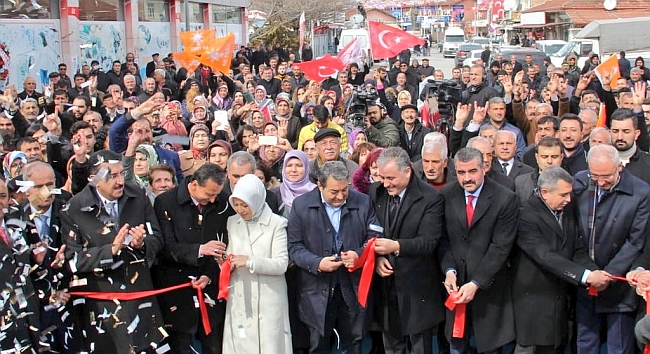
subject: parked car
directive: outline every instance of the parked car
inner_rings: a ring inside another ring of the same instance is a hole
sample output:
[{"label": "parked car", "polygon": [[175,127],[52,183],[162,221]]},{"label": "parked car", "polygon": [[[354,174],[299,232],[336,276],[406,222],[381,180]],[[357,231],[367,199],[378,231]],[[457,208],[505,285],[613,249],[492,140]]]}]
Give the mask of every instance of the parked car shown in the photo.
[{"label": "parked car", "polygon": [[477,63],[477,61],[481,59],[481,55],[483,51],[482,49],[477,49],[479,50],[474,50],[470,51],[466,58],[461,65],[466,66],[470,66],[470,67]]},{"label": "parked car", "polygon": [[542,51],[547,55],[550,56],[554,54],[560,50],[566,43],[566,41],[560,40],[539,40],[535,42],[536,48]]},{"label": "parked car", "polygon": [[503,46],[492,52],[490,62],[496,59],[496,55],[500,54],[505,61],[510,61],[510,55],[516,55],[519,62],[524,63],[525,56],[529,54],[532,55],[532,59],[534,64],[540,65],[540,67],[544,65],[543,60],[547,55],[540,50],[532,48],[525,47],[511,46]]},{"label": "parked car", "polygon": [[490,44],[490,40],[489,38],[481,37],[474,37],[473,39],[472,37],[471,43],[474,43],[479,44],[484,46]]},{"label": "parked car", "polygon": [[473,50],[483,50],[483,45],[474,43],[463,43],[461,44],[460,44],[455,56],[455,64],[457,67],[462,66],[463,61],[467,58],[469,52]]}]

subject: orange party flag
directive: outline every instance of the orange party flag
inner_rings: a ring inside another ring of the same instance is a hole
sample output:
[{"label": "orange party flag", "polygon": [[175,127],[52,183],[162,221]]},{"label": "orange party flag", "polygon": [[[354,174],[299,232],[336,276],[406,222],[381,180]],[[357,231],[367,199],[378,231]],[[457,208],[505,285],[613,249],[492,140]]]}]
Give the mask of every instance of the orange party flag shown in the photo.
[{"label": "orange party flag", "polygon": [[200,57],[191,53],[187,52],[178,52],[174,54],[174,59],[184,68],[189,72],[187,73],[193,73],[197,69],[200,64]]},{"label": "orange party flag", "polygon": [[614,54],[595,68],[594,71],[595,74],[602,83],[604,76],[609,76],[611,80],[611,86],[616,86],[616,82],[620,76],[620,71],[618,61],[618,55]]},{"label": "orange party flag", "polygon": [[596,127],[602,127],[607,128],[607,117],[606,108],[605,104],[601,104],[600,107],[598,118],[596,125]]},{"label": "orange party flag", "polygon": [[201,63],[212,68],[214,70],[220,71],[221,73],[226,74],[230,68],[235,46],[235,35],[231,32],[225,37],[216,39],[211,42],[209,46],[201,55],[200,59]]},{"label": "orange party flag", "polygon": [[216,35],[216,30],[212,29],[208,29],[206,30],[202,30],[186,31],[180,32],[180,39],[184,47],[184,51],[191,53],[195,55],[201,55],[209,46],[214,39]]}]

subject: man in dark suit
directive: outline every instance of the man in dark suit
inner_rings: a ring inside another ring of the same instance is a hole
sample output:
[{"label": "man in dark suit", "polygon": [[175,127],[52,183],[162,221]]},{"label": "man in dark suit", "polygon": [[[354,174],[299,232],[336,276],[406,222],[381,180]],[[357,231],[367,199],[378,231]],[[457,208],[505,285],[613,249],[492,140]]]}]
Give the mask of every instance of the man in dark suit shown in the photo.
[{"label": "man in dark suit", "polygon": [[373,234],[371,226],[377,222],[370,198],[364,194],[348,189],[348,170],[344,163],[338,160],[324,163],[319,170],[318,188],[295,199],[289,221],[288,236],[290,257],[299,269],[298,274],[298,282],[301,295],[299,302],[300,319],[310,328],[310,353],[330,354],[331,350],[330,339],[333,328],[337,328],[341,339],[341,348],[345,353],[360,354],[366,311],[359,304],[357,298],[361,269],[350,273],[347,268],[351,268],[362,253],[366,242]]},{"label": "man in dark suit", "polygon": [[146,66],[146,76],[149,77],[153,77],[153,74],[157,67],[157,65],[159,58],[159,53],[155,53],[153,54],[152,55],[152,61],[148,62]]},{"label": "man in dark suit", "polygon": [[454,333],[452,338],[452,327],[460,325],[455,323],[455,311],[447,311],[446,334],[450,341],[450,353],[467,353],[470,349],[469,341],[472,333],[476,335],[476,351],[481,352],[489,352],[498,350],[515,339],[515,327],[510,288],[512,283],[512,278],[508,263],[511,248],[515,240],[517,227],[518,205],[515,193],[485,177],[483,155],[478,149],[464,148],[459,150],[454,159],[458,183],[446,186],[442,191],[445,202],[445,221],[446,232],[441,240],[439,253],[442,271],[445,275],[445,285],[450,296],[454,296],[456,304],[466,304],[466,321],[463,333]]},{"label": "man in dark suit", "polygon": [[[54,278],[59,274],[61,266],[54,263],[58,253],[62,254],[61,249],[65,249],[60,232],[61,223],[59,216],[62,207],[71,196],[67,193],[59,196],[52,193],[55,186],[55,174],[53,169],[49,164],[36,161],[23,166],[23,183],[26,189],[24,193],[28,201],[16,214],[7,216],[18,218],[26,223],[25,238],[27,243],[34,245],[35,249],[32,259],[32,264],[37,267],[33,273],[34,286],[42,295],[42,299],[69,297],[62,288],[67,288],[63,281]],[[63,347],[72,348],[72,340],[77,338],[66,337],[66,325],[62,322],[61,313],[51,309],[50,301],[41,301],[40,328],[44,330],[54,325],[57,329],[43,335],[53,351],[63,351]]]},{"label": "man in dark suit", "polygon": [[[477,136],[470,139],[467,143],[467,147],[477,149],[482,153],[484,166],[485,176],[492,180],[513,191],[515,191],[515,186],[514,181],[504,174],[502,173],[496,172],[492,162],[494,159],[494,150],[490,142],[487,139]],[[453,179],[456,180],[455,171],[455,166],[454,168],[454,175]],[[453,168],[453,160],[449,165]]]},{"label": "man in dark suit", "polygon": [[[204,289],[207,298],[217,299],[219,268],[214,257],[222,257],[225,252],[227,240],[226,222],[228,217],[234,215],[231,208],[226,208],[227,200],[221,193],[226,180],[225,173],[219,166],[207,162],[176,187],[158,196],[155,201],[154,208],[161,227],[164,240],[164,247],[161,254],[161,260],[156,268],[156,286],[162,288],[185,283],[191,278],[197,278],[197,285]],[[221,353],[223,329],[225,314],[225,302],[221,302],[209,307],[212,333],[206,336],[198,309],[194,305],[195,289],[185,288],[158,296],[166,323],[170,331],[170,345],[173,353],[192,354],[191,343],[195,333],[202,344],[203,353]]]},{"label": "man in dark suit", "polygon": [[[574,188],[574,199],[576,203],[580,232],[586,238],[590,257],[599,268],[613,275],[622,275],[629,271],[641,253],[648,238],[647,224],[650,213],[650,188],[646,183],[634,176],[622,166],[619,153],[613,146],[601,144],[591,147],[587,156],[588,170],[579,172],[575,175]],[[601,329],[606,328],[608,353],[634,353],[634,325],[638,302],[634,289],[624,282],[613,282],[599,290],[597,297],[589,296],[586,290],[578,290],[576,304],[577,339],[578,351],[582,353],[599,353],[601,346]]]},{"label": "man in dark suit", "polygon": [[590,258],[583,240],[580,236],[571,200],[573,177],[559,166],[551,165],[544,169],[539,176],[538,188],[535,192],[520,209],[516,256],[514,263],[513,305],[515,317],[517,340],[516,353],[556,353],[558,349],[567,344],[569,304],[570,285],[585,287],[589,285],[598,288],[608,283],[610,279],[607,273],[600,271]]},{"label": "man in dark suit", "polygon": [[516,157],[517,137],[514,132],[506,130],[500,130],[495,133],[493,140],[496,158],[494,159],[492,168],[495,172],[504,174],[514,181],[517,176],[532,172],[535,170],[524,163]]},{"label": "man in dark suit", "polygon": [[[107,149],[89,155],[90,183],[79,193],[75,195],[60,212],[61,232],[66,249],[67,266],[78,278],[71,282],[71,290],[78,291],[127,293],[154,290],[149,269],[164,244],[153,208],[143,189],[124,181],[125,172],[121,163],[121,155]],[[101,348],[102,353],[127,353],[133,351],[140,352],[160,343],[165,337],[158,329],[165,325],[156,298],[152,297],[120,302],[86,299],[75,308],[81,315],[74,325],[85,332],[84,350],[89,352],[93,348]],[[130,330],[133,323],[137,324],[137,330]]]},{"label": "man in dark suit", "polygon": [[[16,250],[23,247],[27,247],[23,239],[17,237],[7,228],[4,220],[5,216],[4,210],[9,207],[9,194],[4,181],[0,181],[0,279],[2,279],[3,297],[8,301],[0,301],[0,319],[3,323],[2,334],[0,338],[0,349],[12,349],[18,347],[18,351],[42,351],[48,349],[39,343],[39,331],[30,330],[30,328],[39,328],[39,301],[37,296],[24,296],[24,294],[33,294],[35,290],[30,277],[24,278],[23,274],[28,273],[30,266],[30,252],[17,252]],[[26,302],[24,307],[8,299],[22,299]],[[20,312],[15,313],[16,309]]]},{"label": "man in dark suit", "polygon": [[650,155],[638,147],[637,141],[642,133],[639,129],[637,118],[631,110],[623,108],[615,110],[611,117],[611,125],[610,132],[612,137],[613,145],[619,152],[624,167],[630,171],[634,176],[650,184]]},{"label": "man in dark suit", "polygon": [[408,154],[399,147],[390,147],[383,151],[378,160],[379,175],[383,178],[383,183],[376,183],[371,186],[370,193],[379,220],[384,229],[384,237],[377,238],[375,251],[378,255],[376,263],[376,271],[381,277],[376,285],[380,293],[380,324],[383,331],[383,338],[386,354],[403,353],[409,341],[411,354],[432,353],[432,339],[435,328],[443,319],[442,295],[441,280],[436,265],[435,251],[442,235],[443,215],[443,202],[440,193],[414,175]]}]

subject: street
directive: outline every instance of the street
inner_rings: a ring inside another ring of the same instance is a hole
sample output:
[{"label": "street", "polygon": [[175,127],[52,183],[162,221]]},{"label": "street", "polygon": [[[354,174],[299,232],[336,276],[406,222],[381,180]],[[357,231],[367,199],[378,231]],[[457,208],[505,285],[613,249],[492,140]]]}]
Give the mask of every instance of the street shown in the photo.
[{"label": "street", "polygon": [[[438,53],[437,47],[431,48],[431,55],[427,56],[423,56],[419,55],[418,56],[416,52],[412,52],[411,60],[413,59],[417,59],[421,66],[421,60],[426,58],[430,60],[429,65],[434,67],[436,69],[440,69],[444,71],[444,76],[446,79],[451,77],[451,72],[454,66],[454,58],[443,58],[442,53]],[[374,66],[387,65],[387,60],[383,60]],[[411,63],[408,64],[411,65]]]}]

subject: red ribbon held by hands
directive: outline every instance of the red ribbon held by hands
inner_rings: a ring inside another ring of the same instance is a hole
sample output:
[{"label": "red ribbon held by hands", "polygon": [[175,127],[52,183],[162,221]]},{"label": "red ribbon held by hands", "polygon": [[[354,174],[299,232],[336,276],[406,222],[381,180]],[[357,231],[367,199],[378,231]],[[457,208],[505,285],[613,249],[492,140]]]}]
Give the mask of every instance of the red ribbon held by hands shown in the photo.
[{"label": "red ribbon held by hands", "polygon": [[465,327],[466,317],[466,303],[460,303],[458,304],[454,302],[458,300],[458,291],[449,294],[449,296],[445,302],[445,306],[451,311],[455,310],[454,317],[453,327],[452,332],[452,338],[464,338]]},{"label": "red ribbon held by hands", "polygon": [[230,281],[232,266],[232,255],[229,255],[226,259],[221,265],[221,269],[219,279],[219,290],[217,298],[219,300],[223,299],[227,301],[229,293]]},{"label": "red ribbon held by hands", "polygon": [[367,304],[367,300],[374,271],[376,258],[375,247],[376,238],[373,238],[368,241],[364,250],[360,257],[359,257],[352,268],[348,268],[348,272],[352,272],[362,268],[361,277],[358,290],[358,300],[361,306],[365,308]]},{"label": "red ribbon held by hands", "polygon": [[[133,292],[70,292],[69,295],[97,300],[113,301],[114,300],[125,301],[136,300],[157,295],[192,286],[192,282],[189,282],[165,288],[153,290]],[[197,288],[197,296],[199,303],[199,308],[203,322],[204,330],[207,335],[211,333],[211,327],[203,293],[201,288]]]}]

